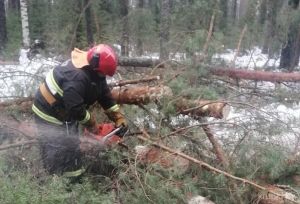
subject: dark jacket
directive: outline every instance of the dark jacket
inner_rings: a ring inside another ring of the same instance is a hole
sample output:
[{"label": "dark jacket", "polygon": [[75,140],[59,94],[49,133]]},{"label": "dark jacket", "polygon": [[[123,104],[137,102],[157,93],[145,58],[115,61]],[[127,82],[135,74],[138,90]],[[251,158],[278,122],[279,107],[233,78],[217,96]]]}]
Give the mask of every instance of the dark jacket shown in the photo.
[{"label": "dark jacket", "polygon": [[[90,70],[88,66],[81,69],[75,68],[70,59],[62,64],[54,68],[53,72],[53,76],[56,83],[63,92],[62,97],[58,94],[54,94],[56,101],[54,104],[50,105],[46,102],[39,89],[35,96],[34,104],[39,110],[48,115],[56,118],[61,121],[80,121],[84,119],[86,115],[86,111],[88,107],[98,101],[103,108],[105,110],[110,108],[116,104],[112,98],[110,90],[107,84],[106,78],[97,74],[97,72]],[[48,90],[50,90],[49,86],[46,86]]]}]

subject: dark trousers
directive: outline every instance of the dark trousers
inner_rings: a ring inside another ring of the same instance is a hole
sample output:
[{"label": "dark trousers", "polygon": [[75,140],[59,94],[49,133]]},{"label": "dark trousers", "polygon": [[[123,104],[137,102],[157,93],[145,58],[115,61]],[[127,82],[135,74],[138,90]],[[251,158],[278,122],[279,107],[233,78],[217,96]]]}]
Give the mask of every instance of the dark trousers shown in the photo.
[{"label": "dark trousers", "polygon": [[80,143],[78,131],[78,126],[76,123],[72,123],[61,125],[56,125],[48,122],[42,119],[35,115],[35,120],[37,128],[40,147],[40,151],[43,164],[44,168],[51,174],[62,174],[65,172],[75,171],[81,168],[82,165],[80,147]]}]

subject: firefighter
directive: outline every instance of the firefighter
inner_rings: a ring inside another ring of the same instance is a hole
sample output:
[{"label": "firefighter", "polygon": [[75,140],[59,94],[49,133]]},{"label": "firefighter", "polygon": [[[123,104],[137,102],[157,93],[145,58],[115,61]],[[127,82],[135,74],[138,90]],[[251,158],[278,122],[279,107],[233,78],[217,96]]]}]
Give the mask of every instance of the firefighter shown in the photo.
[{"label": "firefighter", "polygon": [[115,74],[117,65],[117,56],[110,46],[102,44],[93,47],[86,52],[76,48],[72,51],[70,59],[57,66],[47,74],[45,81],[41,84],[35,95],[34,102],[32,108],[37,126],[40,144],[41,156],[45,169],[52,174],[64,174],[72,176],[80,175],[85,170],[81,168],[83,163],[80,148],[80,140],[78,130],[78,123],[83,125],[92,133],[97,133],[97,125],[94,117],[88,110],[89,106],[97,102],[103,107],[108,118],[114,122],[116,127],[121,127],[118,135],[122,136],[127,130],[127,123],[123,114],[121,113],[120,108],[112,98],[111,93],[106,80],[106,76],[112,76]]}]

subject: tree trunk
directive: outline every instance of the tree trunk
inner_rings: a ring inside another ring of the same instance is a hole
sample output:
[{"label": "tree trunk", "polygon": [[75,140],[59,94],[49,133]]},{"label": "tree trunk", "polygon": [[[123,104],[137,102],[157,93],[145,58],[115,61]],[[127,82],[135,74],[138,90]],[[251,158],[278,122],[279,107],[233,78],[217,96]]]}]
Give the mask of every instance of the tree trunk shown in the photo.
[{"label": "tree trunk", "polygon": [[[137,43],[136,41],[137,45],[136,44],[137,52],[137,56],[142,56],[144,51],[143,50],[143,42],[141,34],[143,32],[141,32],[143,28],[143,24],[146,23],[141,21],[142,20],[138,20],[138,28]],[[144,8],[144,0],[138,0],[137,8],[138,8],[140,16],[141,14],[142,16],[142,11]]]},{"label": "tree trunk", "polygon": [[234,24],[237,24],[238,23],[239,13],[238,4],[239,6],[239,0],[233,0],[233,6],[232,4],[233,10],[233,20]]},{"label": "tree trunk", "polygon": [[7,42],[7,38],[6,21],[6,14],[5,9],[4,0],[0,0],[0,56],[1,54],[4,49]]},{"label": "tree trunk", "polygon": [[91,11],[92,13],[91,9],[90,4],[91,6],[91,1],[89,0],[84,0],[84,4],[85,12],[84,11],[85,17],[86,25],[87,41],[89,46],[92,47],[94,44],[93,34],[92,27],[92,18]]},{"label": "tree trunk", "polygon": [[227,18],[228,22],[226,22],[230,25],[234,23],[235,12],[234,9],[234,1],[236,0],[228,0],[227,3],[227,14],[228,20]]},{"label": "tree trunk", "polygon": [[299,31],[290,28],[289,35],[288,33],[288,38],[285,48],[284,46],[281,52],[280,64],[280,68],[286,69],[291,72],[292,72],[299,62],[299,45],[300,47],[299,40],[300,30],[297,30]]},{"label": "tree trunk", "polygon": [[[300,29],[299,22],[295,22],[290,25],[288,33],[286,45],[282,48],[281,53],[280,63],[280,67],[289,71],[293,71],[295,67],[299,64],[300,48]],[[299,6],[299,0],[291,0],[289,3],[290,9],[292,9],[297,10]]]},{"label": "tree trunk", "polygon": [[259,14],[258,21],[260,25],[264,25],[267,19],[267,14],[270,10],[269,11],[269,7],[272,7],[272,5],[269,5],[267,4],[271,2],[267,2],[270,0],[261,0],[261,2],[259,6]]},{"label": "tree trunk", "polygon": [[161,3],[160,22],[160,60],[167,60],[169,57],[169,52],[168,47],[170,31],[170,0],[162,0]]},{"label": "tree trunk", "polygon": [[[138,28],[137,45],[137,54],[138,56],[142,56],[144,51],[143,50],[143,42],[141,34],[141,30],[143,29],[142,24],[145,23],[140,21],[142,20],[139,20],[138,23]],[[141,15],[143,8],[144,10],[144,0],[138,0],[137,8],[138,8],[140,13]]]},{"label": "tree trunk", "polygon": [[279,7],[281,7],[279,0],[278,1],[266,0],[265,1],[266,9],[265,32],[263,50],[262,48],[262,53],[267,54],[269,54],[271,57],[274,53],[274,50],[272,50],[272,41],[275,35],[275,29],[277,14]]},{"label": "tree trunk", "polygon": [[214,69],[210,70],[211,74],[223,77],[224,76],[229,77],[235,79],[239,79],[254,80],[261,81],[280,82],[299,82],[300,80],[300,73],[288,73],[274,72],[258,71],[254,71],[238,69],[226,69],[218,68],[220,69]]},{"label": "tree trunk", "polygon": [[[111,92],[114,100],[119,104],[137,105],[142,104],[146,104],[157,101],[164,97],[172,97],[172,91],[169,87],[165,86],[127,86],[125,87],[117,87],[113,88]],[[200,100],[196,100],[180,99],[174,104],[176,109],[178,113],[191,116],[195,118],[206,117],[212,117],[220,119],[227,115],[229,110],[225,103],[216,101]],[[0,103],[0,112],[8,108],[12,109],[16,109],[22,112],[27,112],[31,111],[31,107],[33,99],[32,97],[27,97],[29,98],[24,98]]]},{"label": "tree trunk", "polygon": [[122,28],[121,45],[121,55],[124,56],[128,57],[129,55],[129,26],[128,19],[129,1],[127,0],[120,0],[121,10],[121,17],[123,21],[122,24]]},{"label": "tree trunk", "polygon": [[19,11],[20,9],[20,1],[18,0],[8,0],[8,8],[10,9]]},{"label": "tree trunk", "polygon": [[222,15],[220,21],[220,27],[222,28],[226,28],[228,23],[228,4],[229,0],[220,0],[220,10],[222,11]]},{"label": "tree trunk", "polygon": [[30,45],[29,26],[28,16],[27,1],[28,0],[20,0],[21,19],[22,25],[22,30],[23,46],[26,48],[28,48]]},{"label": "tree trunk", "polygon": [[112,89],[111,94],[112,92],[112,97],[120,104],[137,104],[135,105],[142,104],[147,104],[151,102],[159,99],[163,97],[172,96],[172,91],[169,87],[165,86],[157,86],[153,87],[147,86],[132,86],[130,87],[121,87]]}]

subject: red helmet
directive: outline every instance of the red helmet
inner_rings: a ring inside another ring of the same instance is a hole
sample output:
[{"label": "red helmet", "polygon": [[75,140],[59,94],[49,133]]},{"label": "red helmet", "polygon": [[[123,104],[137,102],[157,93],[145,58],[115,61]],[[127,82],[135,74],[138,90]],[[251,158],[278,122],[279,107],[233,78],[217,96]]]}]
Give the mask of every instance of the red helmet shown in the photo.
[{"label": "red helmet", "polygon": [[115,74],[117,65],[117,57],[114,51],[110,46],[104,44],[100,44],[96,46],[95,46],[88,50],[87,57],[89,63],[92,64],[95,70],[105,75],[113,76]]}]

